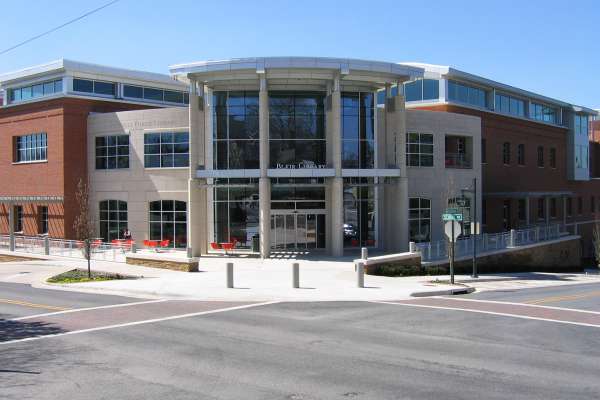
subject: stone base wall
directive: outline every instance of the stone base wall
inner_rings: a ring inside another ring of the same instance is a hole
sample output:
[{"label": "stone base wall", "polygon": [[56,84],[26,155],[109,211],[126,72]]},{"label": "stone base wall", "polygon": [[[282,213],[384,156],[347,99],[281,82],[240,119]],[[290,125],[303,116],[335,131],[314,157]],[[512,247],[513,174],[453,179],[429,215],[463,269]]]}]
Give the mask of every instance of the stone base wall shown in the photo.
[{"label": "stone base wall", "polygon": [[187,272],[198,272],[198,261],[178,261],[166,260],[141,258],[131,257],[127,257],[126,260],[127,264],[144,266],[148,267],[168,269],[173,270]]}]

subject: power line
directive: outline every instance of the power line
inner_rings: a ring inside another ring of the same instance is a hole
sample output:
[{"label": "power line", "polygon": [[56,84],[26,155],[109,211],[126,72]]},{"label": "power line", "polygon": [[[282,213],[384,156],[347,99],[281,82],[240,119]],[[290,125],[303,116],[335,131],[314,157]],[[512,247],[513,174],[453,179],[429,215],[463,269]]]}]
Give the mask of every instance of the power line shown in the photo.
[{"label": "power line", "polygon": [[114,4],[120,0],[113,0],[97,8],[87,12],[54,28],[51,29],[35,36],[17,44],[2,51],[0,51],[0,56],[8,52],[26,44],[37,39],[54,32],[64,27],[80,20],[86,17]]}]

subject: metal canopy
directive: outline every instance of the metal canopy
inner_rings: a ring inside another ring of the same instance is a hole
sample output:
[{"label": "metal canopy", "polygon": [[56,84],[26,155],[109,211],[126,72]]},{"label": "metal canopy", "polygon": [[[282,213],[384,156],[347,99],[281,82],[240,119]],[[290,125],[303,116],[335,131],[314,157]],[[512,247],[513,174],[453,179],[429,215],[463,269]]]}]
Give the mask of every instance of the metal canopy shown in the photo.
[{"label": "metal canopy", "polygon": [[64,196],[0,196],[0,203],[18,204],[25,203],[60,203],[64,202]]}]

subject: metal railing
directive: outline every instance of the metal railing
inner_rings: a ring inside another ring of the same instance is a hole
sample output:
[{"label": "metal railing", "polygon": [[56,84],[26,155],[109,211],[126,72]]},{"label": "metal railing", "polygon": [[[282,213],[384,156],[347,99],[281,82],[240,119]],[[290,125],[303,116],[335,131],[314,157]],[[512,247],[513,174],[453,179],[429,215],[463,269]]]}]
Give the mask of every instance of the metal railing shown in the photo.
[{"label": "metal railing", "polygon": [[[478,235],[460,238],[456,241],[455,248],[455,257],[458,258],[472,255],[474,242],[477,241],[477,251],[478,255],[488,252],[495,251],[527,245],[556,239],[569,233],[562,230],[560,224],[553,225],[537,226],[532,228],[495,233],[490,234],[486,233]],[[448,244],[447,240],[433,241],[435,242],[416,243],[417,250],[421,253],[421,258],[423,262],[439,261],[448,258]]]},{"label": "metal railing", "polygon": [[[58,256],[85,259],[84,249],[85,245],[83,241],[70,240],[49,238],[41,236],[14,236],[14,251],[19,252],[33,254]],[[117,244],[92,241],[91,248],[91,260],[102,260],[116,262],[126,262],[125,253],[131,251],[131,245],[125,243]],[[9,235],[0,235],[0,249],[6,250],[10,250],[10,239]]]},{"label": "metal railing", "polygon": [[445,164],[446,168],[472,168],[472,163],[470,158],[467,154],[463,153],[445,153]]}]

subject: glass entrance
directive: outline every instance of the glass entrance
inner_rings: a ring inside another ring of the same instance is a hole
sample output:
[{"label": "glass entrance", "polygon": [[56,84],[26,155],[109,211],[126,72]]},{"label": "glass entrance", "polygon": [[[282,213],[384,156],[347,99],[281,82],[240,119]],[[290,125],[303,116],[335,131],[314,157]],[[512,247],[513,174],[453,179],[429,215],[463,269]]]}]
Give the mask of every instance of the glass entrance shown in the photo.
[{"label": "glass entrance", "polygon": [[325,214],[293,212],[287,213],[279,213],[271,215],[271,248],[278,250],[287,250],[289,251],[325,248]]}]

